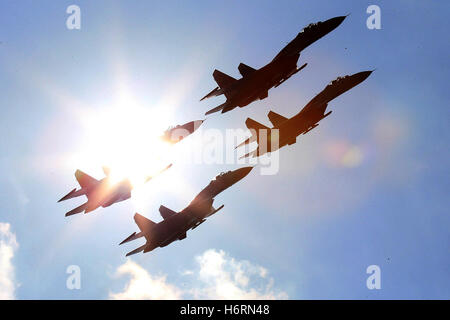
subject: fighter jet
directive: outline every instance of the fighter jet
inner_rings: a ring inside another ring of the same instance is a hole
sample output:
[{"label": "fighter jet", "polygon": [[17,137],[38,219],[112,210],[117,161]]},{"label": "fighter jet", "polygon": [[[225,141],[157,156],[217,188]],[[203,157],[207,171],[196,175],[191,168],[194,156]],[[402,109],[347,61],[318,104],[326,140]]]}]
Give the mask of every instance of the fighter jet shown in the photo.
[{"label": "fighter jet", "polygon": [[167,129],[162,137],[163,140],[171,144],[175,144],[179,142],[184,138],[189,135],[195,132],[200,126],[204,121],[205,120],[195,120],[182,125],[178,125],[174,127]]},{"label": "fighter jet", "polygon": [[129,256],[143,251],[144,253],[149,252],[158,247],[164,247],[177,240],[182,240],[186,238],[188,230],[194,229],[204,222],[207,218],[216,213],[224,207],[223,205],[217,208],[213,207],[214,198],[220,193],[245,177],[251,171],[253,167],[246,167],[220,174],[215,179],[211,181],[207,187],[202,190],[186,208],[179,212],[176,212],[162,205],[160,206],[159,211],[163,219],[160,223],[156,223],[148,219],[137,213],[135,214],[134,219],[140,230],[137,234],[136,231],[120,243],[120,245],[145,236],[146,241],[145,244],[130,252],[125,256]]},{"label": "fighter jet", "polygon": [[[103,166],[103,170],[106,176],[105,178],[98,180],[79,170],[75,171],[75,176],[82,189],[74,189],[58,201],[59,202],[84,195],[86,195],[88,201],[76,208],[66,213],[65,216],[68,216],[82,212],[87,213],[92,211],[100,207],[107,207],[115,203],[129,199],[131,196],[131,191],[133,187],[131,183],[127,178],[115,184],[110,181],[110,170]],[[172,163],[157,173],[158,175],[172,166]],[[150,180],[155,176],[150,176],[146,178],[145,182]]]},{"label": "fighter jet", "polygon": [[296,67],[301,51],[336,28],[342,23],[346,16],[340,16],[321,22],[311,24],[306,27],[290,42],[280,51],[270,63],[259,69],[255,69],[243,63],[240,64],[238,68],[242,78],[236,79],[217,70],[213,71],[213,76],[218,86],[200,100],[224,94],[226,98],[226,102],[206,112],[206,115],[220,111],[223,113],[230,111],[237,107],[244,107],[254,101],[265,99],[268,95],[269,89],[276,87],[301,70],[308,64],[304,63],[300,68]]},{"label": "fighter jet", "polygon": [[[241,146],[258,140],[258,148],[242,157],[256,157],[268,152],[274,151],[286,145],[291,145],[295,143],[298,135],[307,133],[319,125],[317,123],[332,113],[330,111],[325,114],[328,103],[345,92],[349,90],[365,80],[373,71],[363,71],[350,76],[339,77],[331,82],[317,95],[297,114],[289,119],[272,111],[268,112],[268,117],[273,126],[272,128],[267,127],[248,117],[245,124],[252,132],[252,136],[237,146],[236,148]],[[261,147],[261,142],[259,136],[262,132],[267,135],[267,146]],[[278,139],[278,145],[271,151],[272,145],[271,140]],[[278,136],[275,136],[274,129],[278,129]]]}]

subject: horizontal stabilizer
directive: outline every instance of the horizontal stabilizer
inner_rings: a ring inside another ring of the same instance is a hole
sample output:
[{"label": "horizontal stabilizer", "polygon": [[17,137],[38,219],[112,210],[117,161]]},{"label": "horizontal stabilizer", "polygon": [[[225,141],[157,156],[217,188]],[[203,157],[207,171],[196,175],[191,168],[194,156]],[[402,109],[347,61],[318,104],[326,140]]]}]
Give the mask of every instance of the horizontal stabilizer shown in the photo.
[{"label": "horizontal stabilizer", "polygon": [[248,138],[244,141],[235,147],[235,149],[236,149],[242,146],[250,143],[254,141],[256,141],[257,136],[256,135],[252,135],[252,136]]},{"label": "horizontal stabilizer", "polygon": [[202,98],[199,100],[201,101],[208,98],[216,96],[223,94],[222,90],[218,87],[215,88],[210,92]]},{"label": "horizontal stabilizer", "polygon": [[205,115],[208,115],[222,110],[227,104],[227,102],[224,103],[206,112]]},{"label": "horizontal stabilizer", "polygon": [[240,157],[239,159],[247,158],[248,157],[253,157],[251,158],[257,157],[258,153],[258,149],[257,149],[253,151],[248,153],[245,155]]},{"label": "horizontal stabilizer", "polygon": [[134,217],[134,219],[136,223],[141,231],[145,232],[152,228],[156,223],[149,219],[148,219],[141,215],[137,213],[136,213]]},{"label": "horizontal stabilizer", "polygon": [[216,69],[215,71],[214,69],[213,76],[214,78],[220,88],[224,88],[228,87],[237,80],[234,78]]},{"label": "horizontal stabilizer", "polygon": [[64,196],[59,200],[57,201],[59,202],[72,198],[78,196],[75,192],[76,192],[76,188],[75,188],[69,192],[69,193]]},{"label": "horizontal stabilizer", "polygon": [[144,236],[145,235],[141,232],[137,233],[135,232],[132,234],[120,243],[119,245],[126,243],[130,241],[132,241]]},{"label": "horizontal stabilizer", "polygon": [[144,250],[146,246],[146,244],[142,245],[141,247],[139,247],[136,249],[126,254],[126,256],[128,256],[138,253],[142,251],[144,251]]},{"label": "horizontal stabilizer", "polygon": [[225,106],[222,110],[221,113],[225,113],[230,111],[236,108],[236,106],[232,105],[227,105],[229,106]]},{"label": "horizontal stabilizer", "polygon": [[[237,148],[250,143],[257,140],[258,138],[260,128],[261,129],[266,129],[270,130],[271,129],[258,122],[248,117],[245,123],[246,123],[247,128],[251,130],[251,132],[252,136],[248,138],[237,146],[234,148]],[[243,157],[247,157],[251,154],[247,154],[247,155]]]},{"label": "horizontal stabilizer", "polygon": [[176,212],[162,205],[161,205],[159,209],[159,211],[164,220],[176,214]]},{"label": "horizontal stabilizer", "polygon": [[83,212],[86,208],[87,207],[87,203],[85,203],[76,208],[70,211],[65,214],[66,217],[69,216],[79,213]]},{"label": "horizontal stabilizer", "polygon": [[238,69],[240,73],[243,77],[245,77],[253,73],[253,72],[257,70],[243,63],[240,63],[238,67]]},{"label": "horizontal stabilizer", "polygon": [[268,117],[270,121],[273,125],[275,127],[279,125],[289,119],[279,114],[272,111],[271,110],[268,114]]}]

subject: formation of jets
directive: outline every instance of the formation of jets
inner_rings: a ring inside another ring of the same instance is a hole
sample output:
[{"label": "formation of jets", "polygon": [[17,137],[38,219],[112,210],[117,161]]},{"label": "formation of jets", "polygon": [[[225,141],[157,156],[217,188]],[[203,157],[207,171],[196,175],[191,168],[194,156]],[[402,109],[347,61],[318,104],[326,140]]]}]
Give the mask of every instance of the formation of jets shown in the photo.
[{"label": "formation of jets", "polygon": [[[206,95],[201,100],[221,95],[225,96],[226,102],[206,112],[205,116],[217,112],[226,113],[238,107],[244,107],[255,101],[267,98],[269,90],[278,86],[304,68],[307,62],[298,68],[297,64],[302,50],[334,30],[345,20],[346,16],[341,16],[311,24],[306,27],[267,64],[259,69],[255,69],[243,63],[237,66],[242,78],[236,79],[217,70],[213,71],[213,77],[218,86]],[[159,211],[163,220],[156,223],[136,212],[134,219],[139,229],[119,244],[123,244],[144,237],[146,241],[143,245],[129,252],[127,256],[141,252],[149,252],[159,247],[164,247],[177,240],[185,240],[188,231],[196,228],[225,206],[214,208],[213,203],[216,196],[248,175],[254,167],[244,167],[239,169],[220,174],[201,191],[186,208],[178,212],[161,205]],[[243,157],[257,157],[295,143],[298,136],[309,132],[317,126],[321,120],[330,115],[332,111],[326,112],[329,102],[366,80],[373,71],[364,71],[351,75],[347,75],[333,80],[298,113],[291,118],[287,118],[273,111],[268,114],[272,129],[250,118],[244,122],[252,135],[235,148],[258,141],[257,148]],[[98,180],[79,170],[74,173],[81,188],[73,190],[58,201],[62,201],[85,195],[88,201],[65,214],[68,216],[82,212],[87,213],[101,207],[107,207],[113,204],[130,198],[133,187],[129,180],[125,179],[115,184],[111,182],[108,168],[104,168],[105,178]],[[175,144],[196,131],[205,120],[196,120],[167,129],[161,137],[165,141],[170,144]],[[261,131],[267,138],[266,142],[260,139]],[[157,174],[171,168],[171,163]],[[270,142],[277,138],[275,148]],[[153,178],[147,177],[146,182]]]}]

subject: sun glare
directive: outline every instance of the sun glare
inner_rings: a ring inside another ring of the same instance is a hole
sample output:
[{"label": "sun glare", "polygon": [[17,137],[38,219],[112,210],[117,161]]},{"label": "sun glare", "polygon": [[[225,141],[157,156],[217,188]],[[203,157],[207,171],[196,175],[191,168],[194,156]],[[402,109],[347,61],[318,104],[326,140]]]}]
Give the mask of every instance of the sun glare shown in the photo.
[{"label": "sun glare", "polygon": [[127,177],[135,187],[144,183],[146,178],[158,172],[169,164],[171,149],[169,144],[163,142],[160,138],[164,130],[171,121],[170,117],[156,108],[152,109],[131,103],[131,98],[127,103],[123,102],[113,106],[99,108],[85,112],[81,119],[84,129],[84,140],[81,144],[82,150],[77,151],[77,158],[88,159],[89,163],[84,162],[88,167],[103,166],[109,168],[111,181],[115,183]]}]

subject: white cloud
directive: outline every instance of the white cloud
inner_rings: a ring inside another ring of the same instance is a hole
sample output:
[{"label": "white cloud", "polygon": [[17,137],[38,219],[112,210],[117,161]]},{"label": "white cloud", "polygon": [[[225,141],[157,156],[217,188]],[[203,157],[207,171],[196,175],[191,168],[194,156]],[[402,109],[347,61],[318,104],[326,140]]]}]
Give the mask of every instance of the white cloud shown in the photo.
[{"label": "white cloud", "polygon": [[174,286],[167,283],[165,276],[156,277],[152,275],[139,265],[131,260],[129,260],[117,269],[116,276],[130,275],[130,279],[122,292],[114,293],[110,293],[109,298],[114,299],[181,299],[181,290]]},{"label": "white cloud", "polygon": [[265,268],[253,264],[247,261],[238,261],[233,258],[228,256],[223,250],[218,251],[211,249],[206,251],[200,256],[196,258],[199,268],[196,274],[201,283],[200,287],[191,290],[193,297],[197,299],[287,299],[288,295],[284,292],[275,290],[273,287],[274,280],[268,277],[268,272]]},{"label": "white cloud", "polygon": [[12,260],[14,256],[14,253],[18,247],[15,234],[10,231],[11,227],[9,223],[4,223],[0,222],[0,300],[11,299],[15,299],[15,290],[16,286],[15,282],[14,265],[12,264]]},{"label": "white cloud", "polygon": [[187,270],[181,273],[182,277],[188,277],[192,285],[190,289],[180,288],[167,282],[165,276],[154,277],[150,273],[134,262],[129,260],[117,269],[117,276],[128,274],[132,277],[121,293],[110,293],[109,297],[113,299],[179,299],[183,298],[206,299],[287,299],[288,295],[285,292],[273,289],[274,280],[268,277],[268,272],[265,268],[253,264],[247,261],[238,261],[231,257],[221,250],[209,249],[196,258],[196,270]]}]

